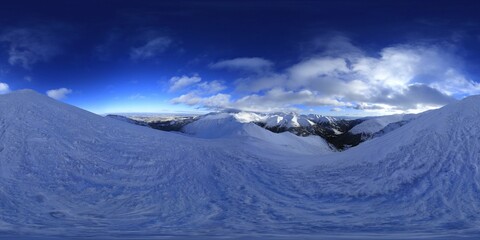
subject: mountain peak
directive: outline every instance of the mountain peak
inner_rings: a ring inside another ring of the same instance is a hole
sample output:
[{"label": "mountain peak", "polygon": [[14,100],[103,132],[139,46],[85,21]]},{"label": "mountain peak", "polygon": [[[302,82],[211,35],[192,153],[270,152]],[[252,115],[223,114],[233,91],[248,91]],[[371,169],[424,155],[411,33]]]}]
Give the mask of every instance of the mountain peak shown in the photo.
[{"label": "mountain peak", "polygon": [[[34,98],[36,103],[38,101],[43,101],[40,99],[43,99],[47,101],[52,99],[47,96],[39,93],[33,90],[29,89],[22,89],[20,90],[13,91],[2,95],[0,95],[1,98],[5,99],[9,99],[9,101],[21,102],[25,101],[26,102],[32,102]],[[13,103],[9,104],[10,105]]]},{"label": "mountain peak", "polygon": [[31,89],[19,89],[21,90],[17,90],[10,92],[4,95],[10,95],[27,94],[34,94],[41,95],[41,94]]}]

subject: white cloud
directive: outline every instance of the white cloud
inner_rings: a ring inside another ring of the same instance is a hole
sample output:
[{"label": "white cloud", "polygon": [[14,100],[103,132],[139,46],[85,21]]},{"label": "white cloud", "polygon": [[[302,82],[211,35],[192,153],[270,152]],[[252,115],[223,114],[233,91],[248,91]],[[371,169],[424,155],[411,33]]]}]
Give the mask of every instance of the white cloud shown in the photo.
[{"label": "white cloud", "polygon": [[159,36],[161,37],[156,37],[149,39],[140,46],[139,47],[135,47],[131,49],[130,54],[131,59],[136,60],[143,60],[147,59],[152,58],[162,53],[171,45],[172,41],[169,37]]},{"label": "white cloud", "polygon": [[200,82],[202,80],[201,79],[198,75],[194,75],[191,77],[189,77],[185,75],[181,76],[176,76],[171,78],[169,82],[170,84],[169,92],[174,92],[185,88],[192,85]]},{"label": "white cloud", "polygon": [[178,77],[172,77],[170,81],[171,86],[169,91],[174,91],[188,87],[191,91],[186,94],[184,94],[171,100],[171,103],[176,104],[184,104],[192,106],[203,106],[209,108],[228,108],[230,101],[230,95],[226,94],[218,93],[222,91],[227,88],[222,82],[217,80],[211,81],[202,81],[198,75],[195,75],[191,77],[186,76]]},{"label": "white cloud", "polygon": [[[452,102],[468,95],[480,94],[480,83],[471,80],[462,71],[463,67],[459,58],[452,49],[441,45],[406,44],[391,46],[382,49],[376,54],[367,54],[353,45],[346,38],[340,38],[342,42],[337,44],[329,42],[317,48],[323,51],[314,54],[280,72],[266,71],[254,71],[250,76],[238,79],[234,83],[236,87],[236,98],[230,97],[215,103],[215,107],[234,108],[259,111],[279,111],[294,108],[298,106],[330,106],[333,111],[346,108],[387,113],[416,112],[439,107]],[[196,94],[187,99],[176,99],[176,103],[181,103],[206,107],[210,107],[211,102],[205,100],[212,96]],[[244,65],[227,61],[223,61],[214,66],[218,68],[239,68]]]},{"label": "white cloud", "polygon": [[215,80],[214,81],[206,82],[202,82],[198,84],[198,90],[203,92],[204,93],[210,94],[217,93],[226,89],[226,87],[222,82]]},{"label": "white cloud", "polygon": [[60,89],[56,89],[48,90],[46,93],[48,96],[57,100],[59,100],[65,98],[68,94],[72,93],[72,91],[71,89],[63,88],[58,88]]},{"label": "white cloud", "polygon": [[314,106],[347,106],[351,104],[338,101],[338,100],[322,96],[317,92],[306,89],[297,91],[289,90],[288,91],[281,88],[274,88],[263,94],[256,94],[248,95],[239,99],[231,104],[232,109],[233,108],[243,109],[253,111],[276,111],[289,110],[295,108],[295,105]]},{"label": "white cloud", "polygon": [[[379,109],[379,106],[388,111],[411,111],[419,108],[428,109],[441,106],[453,101],[459,95],[480,93],[480,88],[479,84],[468,79],[457,71],[460,67],[456,65],[455,56],[436,47],[432,46],[400,45],[383,49],[377,57],[355,54],[356,58],[338,57],[327,57],[322,55],[306,59],[287,69],[282,81],[275,81],[275,84],[265,85],[258,87],[259,83],[263,83],[263,78],[258,78],[258,82],[254,80],[240,82],[236,87],[240,90],[248,89],[252,91],[267,90],[276,87],[282,87],[288,91],[293,91],[298,94],[301,90],[308,90],[315,94],[315,98],[335,100],[347,105],[357,103],[364,103]],[[290,103],[286,102],[284,106],[288,107],[298,104],[308,104],[304,98],[295,98]],[[329,105],[324,101],[318,101],[317,105]]]},{"label": "white cloud", "polygon": [[341,58],[320,57],[306,60],[294,65],[288,70],[292,78],[300,80],[307,80],[324,76],[333,76],[350,71],[348,67],[345,59]]},{"label": "white cloud", "polygon": [[202,97],[194,92],[189,93],[176,98],[172,99],[172,103],[177,104],[184,104],[192,106],[200,106],[208,108],[229,108],[246,110],[251,111],[259,111],[272,112],[289,110],[287,111],[296,110],[293,104],[301,104],[309,106],[327,105],[334,106],[351,106],[351,104],[343,103],[333,99],[325,98],[317,95],[317,93],[308,90],[294,91],[286,91],[279,88],[275,88],[262,95],[254,94],[243,97],[235,101],[231,101],[231,96],[228,94],[218,94],[211,96]]},{"label": "white cloud", "polygon": [[250,57],[252,58],[236,58],[234,59],[224,60],[214,63],[210,64],[209,67],[213,69],[219,69],[240,70],[252,72],[256,72],[258,73],[268,71],[273,65],[274,64],[270,61],[262,58],[254,57]]},{"label": "white cloud", "polygon": [[271,89],[278,86],[284,86],[287,84],[288,78],[287,74],[267,73],[269,74],[264,74],[260,76],[252,76],[244,78],[237,79],[235,82],[238,90],[245,92],[256,92],[267,89]]},{"label": "white cloud", "polygon": [[172,104],[186,104],[192,106],[198,105],[210,108],[228,108],[230,101],[230,95],[226,94],[221,94],[221,93],[208,97],[202,97],[196,94],[196,93],[190,92],[192,93],[185,94],[171,100]]},{"label": "white cloud", "polygon": [[2,94],[10,92],[10,89],[8,84],[0,82],[0,94]]},{"label": "white cloud", "polygon": [[176,104],[180,104],[180,103],[193,106],[194,105],[208,106],[210,108],[219,108],[223,105],[225,108],[230,99],[230,95],[223,94],[219,93],[227,88],[222,81],[217,80],[209,81],[202,81],[201,77],[197,75],[189,76],[184,75],[180,76],[172,77],[169,82],[170,84],[169,92],[175,92],[184,89],[189,90],[188,94],[184,94],[171,100],[172,103]]},{"label": "white cloud", "polygon": [[429,85],[436,89],[437,89],[446,94],[451,95],[458,94],[468,96],[466,95],[479,94],[480,92],[480,84],[468,79],[463,75],[456,70],[451,68],[447,68],[445,72],[445,77],[444,81],[434,81]]}]

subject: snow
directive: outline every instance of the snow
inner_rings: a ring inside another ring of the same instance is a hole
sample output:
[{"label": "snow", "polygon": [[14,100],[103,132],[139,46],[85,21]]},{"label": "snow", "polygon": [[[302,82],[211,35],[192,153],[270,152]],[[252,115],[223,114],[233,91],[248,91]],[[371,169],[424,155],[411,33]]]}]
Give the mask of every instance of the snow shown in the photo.
[{"label": "snow", "polygon": [[[471,97],[440,109],[423,114],[398,129],[343,152],[319,153],[303,152],[283,145],[291,145],[294,138],[287,134],[272,135],[255,125],[241,122],[231,115],[209,116],[192,136],[164,132],[105,118],[59,102],[31,91],[18,91],[0,96],[0,232],[4,236],[40,236],[68,238],[134,238],[138,239],[176,237],[183,239],[189,237],[265,238],[270,237],[293,239],[332,237],[340,234],[347,238],[413,239],[435,237],[453,238],[466,237],[474,238],[480,235],[480,136],[480,96]],[[318,142],[316,138],[302,138],[307,142]]]},{"label": "snow", "polygon": [[315,124],[311,121],[303,117],[297,117],[297,121],[299,126],[306,127],[314,125]]},{"label": "snow", "polygon": [[392,115],[376,117],[372,117],[353,127],[349,132],[353,134],[368,134],[370,135],[380,131],[381,130],[391,123],[403,121],[412,119],[416,116],[413,114],[399,114],[395,115]]},{"label": "snow", "polygon": [[326,116],[315,114],[308,114],[306,117],[310,120],[316,123],[334,123],[336,120],[336,118],[330,116]]},{"label": "snow", "polygon": [[283,119],[283,117],[276,115],[274,116],[269,116],[266,121],[265,124],[266,122],[265,126],[267,127],[271,127],[269,128],[273,127],[280,126]]},{"label": "snow", "polygon": [[254,122],[263,122],[266,118],[266,117],[255,113],[247,112],[239,112],[233,115],[239,121],[243,123]]},{"label": "snow", "polygon": [[281,112],[277,113],[259,113],[243,111],[224,111],[226,112],[221,112],[206,114],[212,118],[221,118],[232,117],[239,122],[244,123],[264,123],[266,128],[288,128],[309,127],[313,126],[318,123],[333,123],[337,120],[335,118],[313,114],[306,115],[302,115],[295,113],[285,113]]},{"label": "snow", "polygon": [[[249,121],[252,119],[251,115],[239,117],[238,114],[222,113],[211,114],[187,125],[183,129],[184,132],[200,138],[212,139],[219,138],[232,138],[239,139],[238,141],[252,142],[251,138],[255,138],[257,145],[261,145],[266,148],[266,145],[271,145],[270,147],[275,148],[288,149],[292,152],[302,153],[323,154],[328,153],[332,151],[327,142],[320,137],[316,136],[300,137],[288,132],[278,133],[274,133],[259,126]],[[252,117],[258,120],[255,115]],[[247,139],[240,139],[241,138],[249,138]]]},{"label": "snow", "polygon": [[[286,114],[282,113],[278,113],[274,115],[270,115],[268,119],[267,125],[270,127],[280,127],[291,128],[304,127],[308,127],[314,125],[314,123],[308,119],[307,119],[305,115],[299,115],[295,113],[290,113]],[[275,121],[278,121],[277,125],[273,125]]]},{"label": "snow", "polygon": [[314,123],[306,118],[304,115],[298,115],[294,113],[290,113],[290,114],[284,116],[283,119],[282,126],[284,126],[288,128],[299,127],[306,127],[314,125]]}]

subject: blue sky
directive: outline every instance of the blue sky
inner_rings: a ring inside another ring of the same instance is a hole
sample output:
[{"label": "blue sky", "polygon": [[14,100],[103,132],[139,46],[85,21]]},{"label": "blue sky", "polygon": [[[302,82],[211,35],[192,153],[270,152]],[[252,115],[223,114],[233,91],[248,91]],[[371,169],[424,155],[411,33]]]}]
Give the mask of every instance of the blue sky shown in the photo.
[{"label": "blue sky", "polygon": [[480,94],[479,74],[480,70],[480,18],[476,1],[363,1],[346,0],[334,1],[75,1],[19,1],[3,4],[0,13],[0,93],[29,88],[63,101],[97,113],[128,112],[205,112],[224,109],[239,109],[255,111],[287,111],[314,112],[329,115],[371,115],[421,111],[445,105],[469,95]]}]

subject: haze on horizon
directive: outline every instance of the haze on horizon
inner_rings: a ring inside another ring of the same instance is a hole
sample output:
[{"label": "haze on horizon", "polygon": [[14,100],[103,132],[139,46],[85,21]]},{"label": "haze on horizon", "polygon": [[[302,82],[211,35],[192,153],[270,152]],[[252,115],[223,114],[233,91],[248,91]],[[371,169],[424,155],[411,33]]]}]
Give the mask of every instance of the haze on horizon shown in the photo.
[{"label": "haze on horizon", "polygon": [[200,1],[142,1],[140,5],[132,1],[49,1],[48,6],[40,2],[23,0],[3,4],[0,13],[0,94],[27,88],[96,113],[143,112],[200,113],[225,109],[237,109],[262,112],[293,111],[338,116],[355,116],[414,113],[440,107],[468,96],[480,93],[480,84],[477,76],[480,72],[480,23],[474,1],[426,1],[405,3],[400,1]]}]

